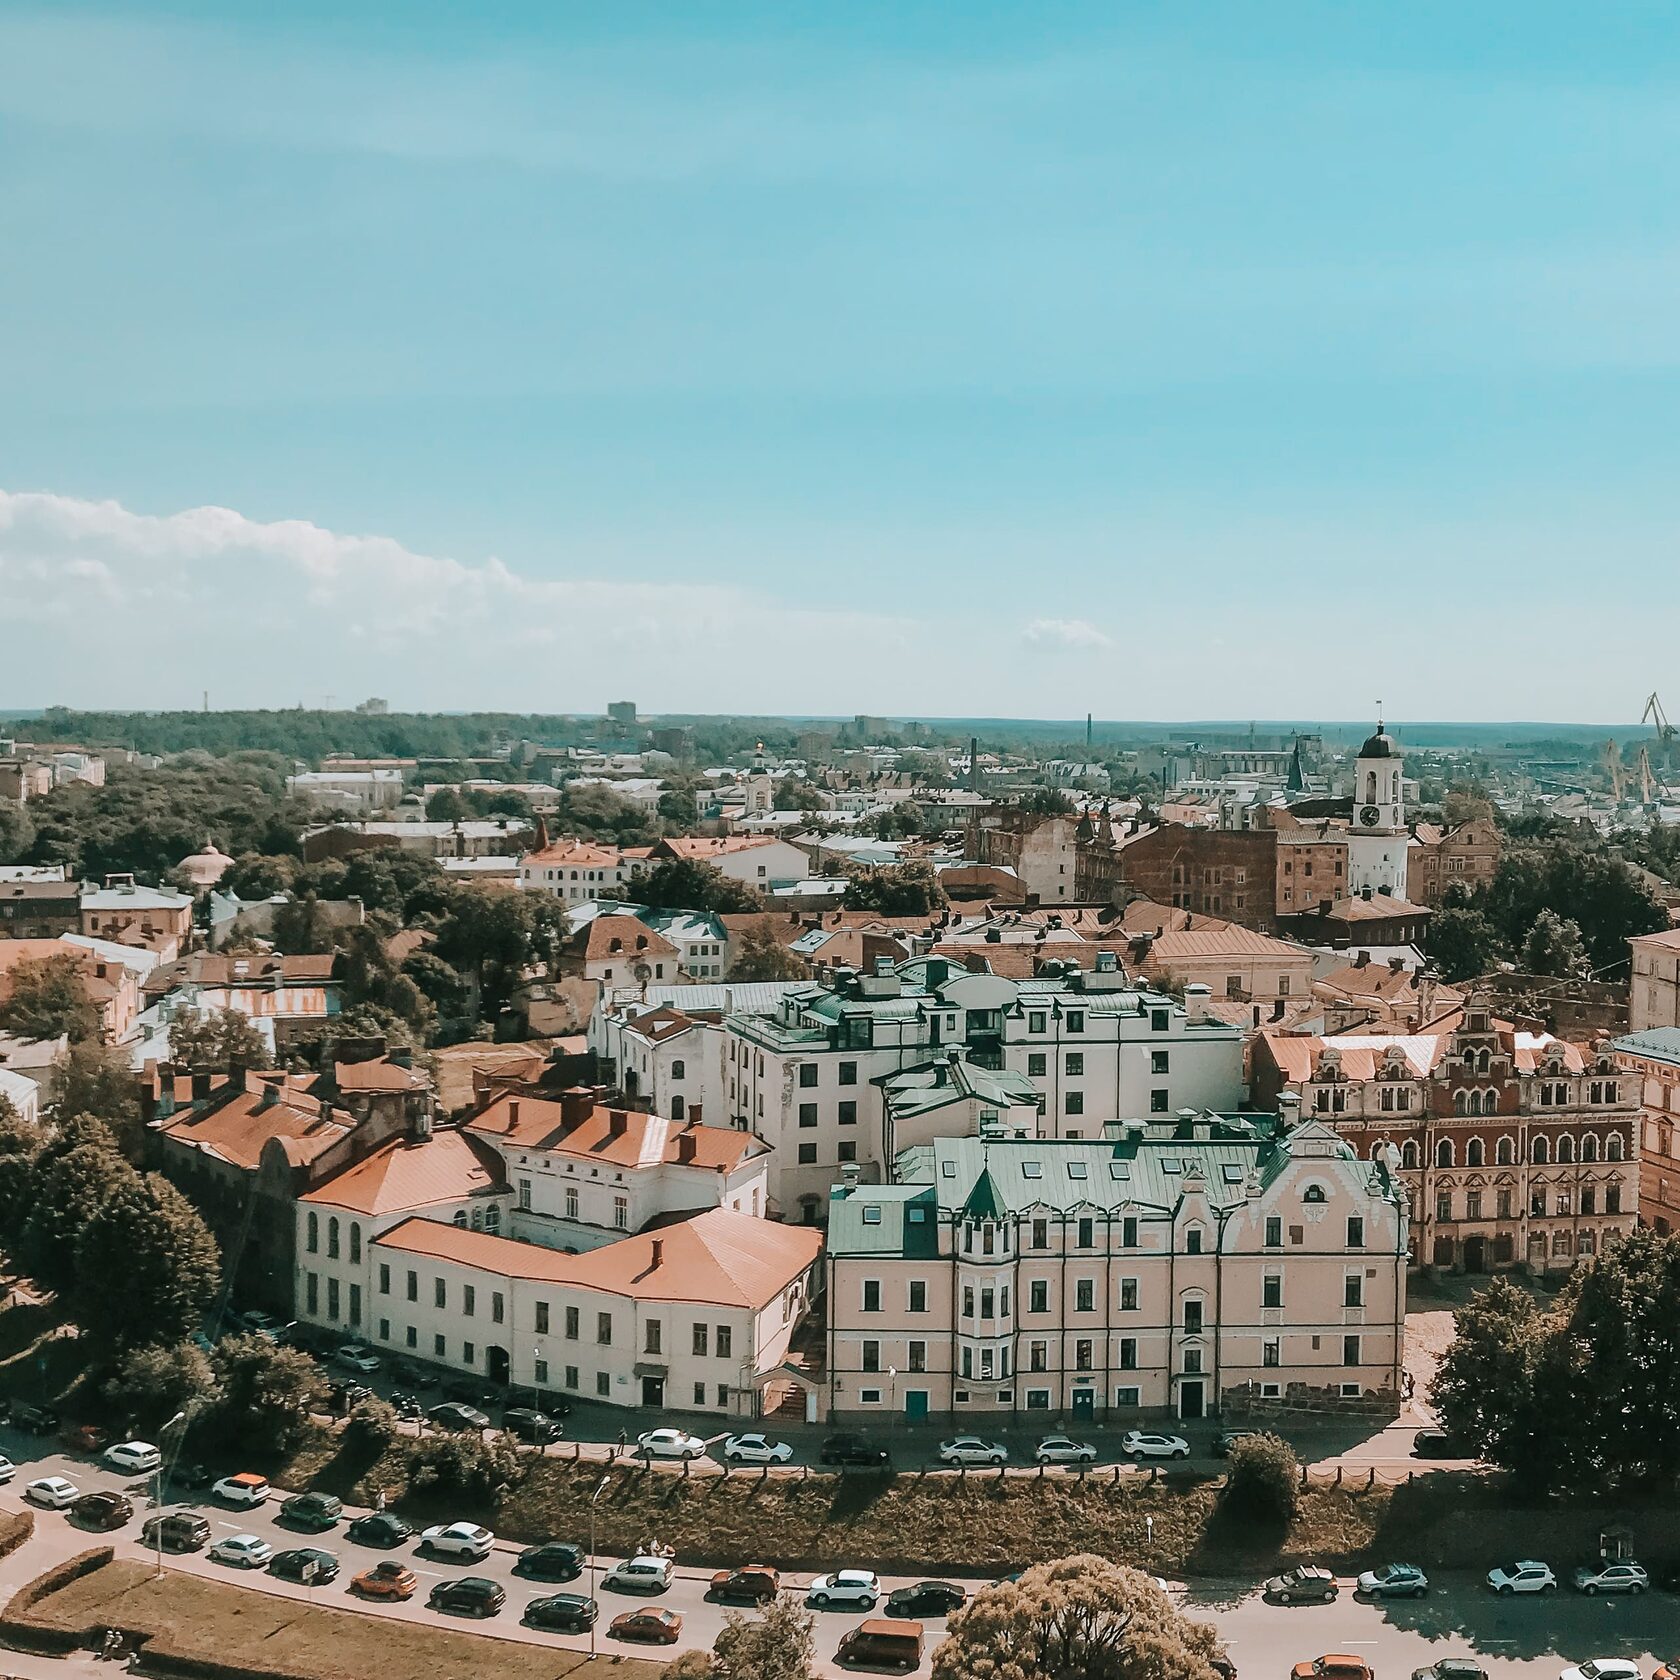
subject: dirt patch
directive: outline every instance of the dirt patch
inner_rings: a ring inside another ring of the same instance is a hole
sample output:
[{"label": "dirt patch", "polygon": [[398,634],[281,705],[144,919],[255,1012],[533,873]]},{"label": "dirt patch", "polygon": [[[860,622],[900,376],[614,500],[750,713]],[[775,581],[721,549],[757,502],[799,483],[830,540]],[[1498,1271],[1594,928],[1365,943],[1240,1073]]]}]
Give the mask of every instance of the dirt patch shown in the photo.
[{"label": "dirt patch", "polygon": [[[588,1656],[547,1646],[502,1640],[486,1648],[484,1637],[381,1617],[364,1616],[169,1572],[158,1578],[149,1563],[117,1559],[41,1596],[22,1613],[23,1619],[66,1636],[116,1627],[141,1638],[166,1666],[171,1659],[309,1680],[457,1680],[478,1680],[492,1666],[499,1680],[549,1680],[592,1673]],[[600,1658],[596,1667],[620,1680],[657,1680],[665,1665],[635,1658]]]}]

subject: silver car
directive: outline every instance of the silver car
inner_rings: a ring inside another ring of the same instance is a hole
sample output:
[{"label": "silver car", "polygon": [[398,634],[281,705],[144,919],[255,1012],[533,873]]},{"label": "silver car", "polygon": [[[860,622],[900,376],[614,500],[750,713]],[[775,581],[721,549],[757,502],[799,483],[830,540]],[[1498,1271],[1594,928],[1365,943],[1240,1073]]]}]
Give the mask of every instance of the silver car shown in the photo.
[{"label": "silver car", "polygon": [[1093,1463],[1097,1456],[1097,1449],[1092,1443],[1077,1441],[1066,1435],[1051,1435],[1041,1439],[1034,1451],[1035,1460],[1041,1464],[1070,1463]]},{"label": "silver car", "polygon": [[1576,1569],[1572,1578],[1575,1589],[1588,1596],[1604,1593],[1619,1593],[1635,1596],[1645,1592],[1649,1585],[1648,1573],[1641,1565],[1630,1560],[1606,1561]]}]

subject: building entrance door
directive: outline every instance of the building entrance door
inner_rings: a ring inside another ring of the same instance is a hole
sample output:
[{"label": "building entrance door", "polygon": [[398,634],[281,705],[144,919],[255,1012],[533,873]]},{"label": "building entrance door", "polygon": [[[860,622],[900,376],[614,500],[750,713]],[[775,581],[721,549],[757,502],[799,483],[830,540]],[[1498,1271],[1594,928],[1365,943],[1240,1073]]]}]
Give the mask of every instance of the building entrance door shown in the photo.
[{"label": "building entrance door", "polygon": [[1467,1273],[1480,1274],[1486,1270],[1486,1239],[1482,1236],[1472,1236],[1465,1239],[1463,1246],[1464,1269]]},{"label": "building entrance door", "polygon": [[642,1403],[644,1407],[655,1408],[663,1407],[664,1402],[665,1380],[661,1377],[645,1375],[642,1379]]},{"label": "building entrance door", "polygon": [[1181,1419],[1190,1420],[1203,1418],[1205,1408],[1204,1385],[1203,1379],[1181,1379],[1179,1394],[1179,1415]]},{"label": "building entrance door", "polygon": [[498,1386],[508,1385],[510,1374],[510,1360],[508,1351],[504,1347],[493,1346],[486,1349],[487,1372],[490,1382]]},{"label": "building entrance door", "polygon": [[1094,1416],[1095,1392],[1093,1388],[1087,1386],[1074,1389],[1072,1396],[1072,1414],[1075,1419],[1091,1420]]},{"label": "building entrance door", "polygon": [[905,1416],[912,1421],[918,1421],[927,1418],[929,1410],[929,1391],[910,1389],[905,1391]]}]

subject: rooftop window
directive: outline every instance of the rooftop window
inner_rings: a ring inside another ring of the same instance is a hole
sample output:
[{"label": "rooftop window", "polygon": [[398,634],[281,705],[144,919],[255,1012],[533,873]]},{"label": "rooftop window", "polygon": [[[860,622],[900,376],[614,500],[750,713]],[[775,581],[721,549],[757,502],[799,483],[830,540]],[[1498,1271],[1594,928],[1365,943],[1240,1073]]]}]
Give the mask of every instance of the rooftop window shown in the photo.
[{"label": "rooftop window", "polygon": [[1024,1177],[1032,1179],[1038,1179],[1042,1177],[1042,1168],[1041,1163],[1034,1161],[1027,1161],[1022,1163],[1022,1172]]},{"label": "rooftop window", "polygon": [[1070,1179],[1083,1180],[1088,1177],[1087,1164],[1080,1161],[1069,1161],[1067,1165],[1067,1172]]},{"label": "rooftop window", "polygon": [[1244,1176],[1242,1166],[1232,1163],[1226,1163],[1222,1169],[1222,1175],[1225,1182],[1233,1185],[1241,1182]]},{"label": "rooftop window", "polygon": [[863,1222],[867,1224],[880,1224],[882,1220],[882,1210],[879,1205],[872,1204],[864,1206],[862,1214]]},{"label": "rooftop window", "polygon": [[1109,1172],[1111,1179],[1119,1181],[1130,1180],[1130,1164],[1123,1161],[1114,1160],[1109,1162]]}]

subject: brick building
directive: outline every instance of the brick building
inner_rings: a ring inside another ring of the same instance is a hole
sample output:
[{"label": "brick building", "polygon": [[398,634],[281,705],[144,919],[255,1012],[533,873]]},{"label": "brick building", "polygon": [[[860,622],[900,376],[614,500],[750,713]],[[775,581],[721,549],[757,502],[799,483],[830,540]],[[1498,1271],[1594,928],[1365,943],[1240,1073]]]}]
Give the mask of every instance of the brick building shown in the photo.
[{"label": "brick building", "polygon": [[1123,837],[1117,842],[1120,887],[1126,897],[1142,897],[1194,913],[1225,918],[1261,932],[1278,932],[1275,891],[1278,869],[1277,834],[1270,830],[1227,831],[1169,824]]},{"label": "brick building", "polygon": [[1474,818],[1451,828],[1420,822],[1415,826],[1408,851],[1406,885],[1407,897],[1418,905],[1438,906],[1450,886],[1461,886],[1470,891],[1491,885],[1504,851],[1499,829],[1491,818]]}]

